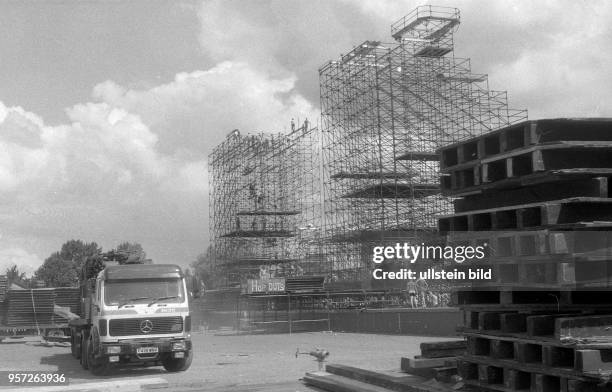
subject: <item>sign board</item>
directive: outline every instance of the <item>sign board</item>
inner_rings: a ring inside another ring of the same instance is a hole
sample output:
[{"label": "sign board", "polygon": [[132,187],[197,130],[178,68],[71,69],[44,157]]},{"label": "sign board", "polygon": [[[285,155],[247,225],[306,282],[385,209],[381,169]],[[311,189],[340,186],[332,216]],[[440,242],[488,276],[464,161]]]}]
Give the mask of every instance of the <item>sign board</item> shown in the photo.
[{"label": "sign board", "polygon": [[266,279],[248,279],[246,287],[246,294],[267,293],[285,293],[285,278],[268,278]]}]

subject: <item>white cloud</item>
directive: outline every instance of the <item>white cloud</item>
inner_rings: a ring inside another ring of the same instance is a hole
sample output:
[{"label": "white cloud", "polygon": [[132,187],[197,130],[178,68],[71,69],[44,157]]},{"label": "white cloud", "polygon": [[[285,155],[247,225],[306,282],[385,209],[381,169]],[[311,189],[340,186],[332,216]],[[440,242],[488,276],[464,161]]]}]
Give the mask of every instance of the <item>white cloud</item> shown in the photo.
[{"label": "white cloud", "polygon": [[372,36],[378,36],[388,31],[388,26],[374,14],[366,14],[361,12],[357,3],[325,0],[294,1],[280,0],[203,0],[198,14],[201,26],[199,38],[203,53],[214,62],[230,61],[247,63],[254,69],[276,78],[295,77],[297,90],[315,107],[319,106],[318,68],[328,61],[334,59]]},{"label": "white cloud", "polygon": [[317,115],[311,104],[295,91],[295,77],[290,76],[279,79],[273,78],[260,71],[255,70],[247,64],[225,61],[208,70],[177,74],[173,81],[145,90],[129,90],[109,80],[94,87],[94,97],[109,105],[122,108],[131,113],[136,113],[160,138],[160,151],[170,154],[185,150],[202,155],[208,153],[232,129],[238,128],[246,132],[263,131],[281,131],[288,128],[290,119],[297,116],[312,118]]},{"label": "white cloud", "polygon": [[239,128],[245,131],[283,131],[292,117],[316,115],[313,107],[295,91],[295,77],[271,78],[243,63],[224,62],[210,69],[179,74],[170,82],[147,89],[129,89],[109,80],[93,88],[94,102],[80,103],[66,109],[68,120],[65,124],[49,126],[38,116],[19,107],[7,107],[0,102],[0,191],[0,225],[5,236],[0,243],[0,250],[11,254],[10,260],[27,265],[34,264],[33,253],[47,256],[71,238],[94,241],[108,250],[124,240],[140,242],[150,256],[158,262],[188,263],[205,250],[208,234],[208,195],[207,154],[231,129]]},{"label": "white cloud", "polygon": [[[612,66],[612,54],[608,49],[612,34],[612,25],[608,22],[612,16],[612,3],[608,1],[532,0],[490,1],[468,0],[461,1],[447,0],[427,1],[433,5],[460,8],[461,24],[455,36],[455,54],[460,57],[472,57],[472,70],[477,73],[488,73],[491,89],[508,91],[511,107],[528,109],[530,118],[577,116],[611,116],[612,91],[608,71]],[[364,0],[357,4],[365,14],[372,14],[392,22],[411,11],[417,5],[411,2]]]},{"label": "white cloud", "polygon": [[6,248],[4,249],[0,249],[0,275],[5,273],[6,270],[14,265],[18,267],[19,272],[26,273],[26,277],[31,277],[36,270],[42,263],[42,259],[35,254],[32,254],[21,248]]}]

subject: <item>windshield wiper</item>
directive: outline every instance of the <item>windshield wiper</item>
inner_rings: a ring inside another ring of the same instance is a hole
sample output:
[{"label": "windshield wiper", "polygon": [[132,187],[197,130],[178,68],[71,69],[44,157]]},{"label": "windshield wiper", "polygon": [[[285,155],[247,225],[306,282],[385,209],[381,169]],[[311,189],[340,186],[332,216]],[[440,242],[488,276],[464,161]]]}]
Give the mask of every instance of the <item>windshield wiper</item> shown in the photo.
[{"label": "windshield wiper", "polygon": [[156,303],[157,302],[163,300],[170,299],[174,299],[179,297],[175,295],[176,296],[168,296],[155,298],[153,301],[148,304],[149,307]]},{"label": "windshield wiper", "polygon": [[131,298],[126,300],[122,303],[119,304],[118,308],[120,308],[130,303],[139,300],[148,299],[151,297],[134,297],[136,298]]}]

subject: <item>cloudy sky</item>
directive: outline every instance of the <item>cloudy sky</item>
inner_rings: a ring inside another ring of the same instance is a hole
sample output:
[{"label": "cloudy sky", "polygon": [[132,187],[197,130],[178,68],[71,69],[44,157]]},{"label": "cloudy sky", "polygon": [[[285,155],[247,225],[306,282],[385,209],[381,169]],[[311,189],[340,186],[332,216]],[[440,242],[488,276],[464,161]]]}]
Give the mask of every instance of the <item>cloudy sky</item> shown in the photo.
[{"label": "cloudy sky", "polygon": [[[107,250],[126,240],[140,242],[155,262],[172,262],[187,265],[208,246],[208,185],[206,159],[212,148],[234,127],[246,131],[275,131],[288,129],[291,117],[316,119],[319,106],[318,67],[367,39],[390,41],[389,25],[425,1],[339,0],[143,1],[0,0],[0,267],[0,271],[14,262],[30,273],[69,238],[96,242]],[[432,4],[460,7],[462,22],[455,39],[455,56],[472,58],[473,72],[489,74],[491,89],[508,90],[512,108],[528,108],[530,118],[577,116],[612,116],[612,2],[605,0],[440,1]]]}]

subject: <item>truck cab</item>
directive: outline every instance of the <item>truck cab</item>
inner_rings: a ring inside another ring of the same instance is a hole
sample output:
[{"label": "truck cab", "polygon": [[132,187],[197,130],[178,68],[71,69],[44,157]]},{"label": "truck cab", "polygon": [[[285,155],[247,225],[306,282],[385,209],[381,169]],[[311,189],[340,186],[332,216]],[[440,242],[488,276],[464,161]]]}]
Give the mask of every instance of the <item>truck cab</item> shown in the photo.
[{"label": "truck cab", "polygon": [[163,365],[166,370],[174,372],[186,370],[190,365],[193,357],[190,332],[191,322],[188,293],[183,274],[179,266],[160,264],[129,264],[108,266],[98,273],[96,278],[87,283],[86,293],[83,297],[84,317],[73,324],[73,354],[80,357],[83,367],[88,368],[95,374],[104,374],[111,367],[131,363],[147,366]]}]

